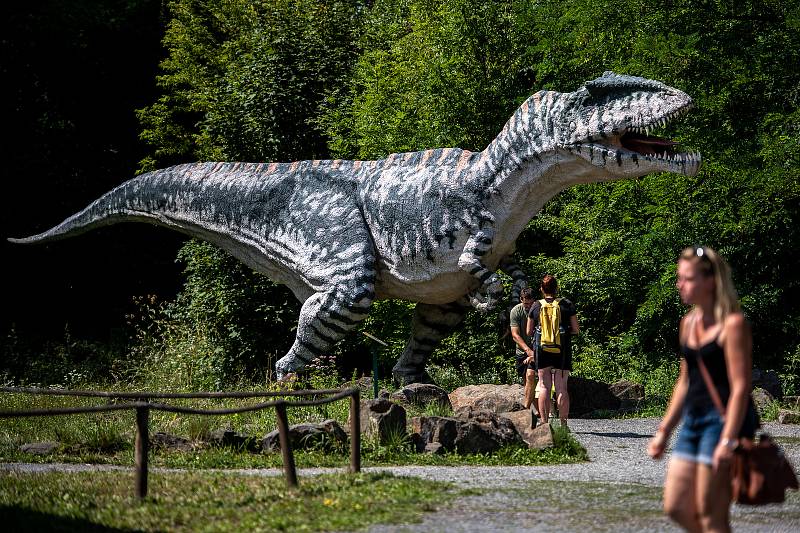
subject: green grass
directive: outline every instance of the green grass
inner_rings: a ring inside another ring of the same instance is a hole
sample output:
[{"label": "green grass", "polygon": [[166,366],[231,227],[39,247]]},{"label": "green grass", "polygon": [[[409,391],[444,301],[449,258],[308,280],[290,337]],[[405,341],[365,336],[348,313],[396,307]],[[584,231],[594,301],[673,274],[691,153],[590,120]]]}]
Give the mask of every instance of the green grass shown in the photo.
[{"label": "green grass", "polygon": [[[135,416],[133,410],[80,415],[3,419],[0,425],[0,462],[55,462],[133,465],[133,451]],[[280,453],[253,453],[243,450],[205,445],[201,439],[217,428],[230,428],[259,440],[276,427],[274,409],[228,416],[204,416],[151,412],[149,432],[165,432],[192,440],[194,449],[185,451],[151,448],[150,463],[154,466],[189,468],[279,468],[283,465]],[[407,465],[537,465],[587,461],[585,450],[567,433],[560,436],[556,432],[556,447],[544,450],[530,450],[523,446],[510,446],[492,454],[459,455],[454,453],[439,455],[415,453],[406,434],[382,444],[370,439],[362,439],[362,465],[367,466]],[[104,400],[0,393],[0,410],[10,410],[99,404]],[[349,445],[312,450],[295,450],[295,460],[298,467],[344,467],[349,464]],[[348,412],[348,399],[321,407],[289,408],[288,413],[290,425],[305,422],[319,422],[327,418],[335,418],[344,428]],[[212,408],[248,404],[259,400],[170,400],[170,403]],[[24,453],[18,450],[23,443],[57,441],[61,445],[54,453],[43,456]]]},{"label": "green grass", "polygon": [[150,473],[148,497],[139,502],[133,495],[133,474],[117,472],[49,473],[31,474],[0,472],[0,520],[7,531],[57,530],[62,531],[96,531],[113,529],[127,531],[310,531],[355,530],[379,523],[410,523],[457,495],[450,485],[416,478],[395,477],[387,473],[311,476],[301,478],[299,489],[290,490],[282,477],[264,477],[215,472]]}]

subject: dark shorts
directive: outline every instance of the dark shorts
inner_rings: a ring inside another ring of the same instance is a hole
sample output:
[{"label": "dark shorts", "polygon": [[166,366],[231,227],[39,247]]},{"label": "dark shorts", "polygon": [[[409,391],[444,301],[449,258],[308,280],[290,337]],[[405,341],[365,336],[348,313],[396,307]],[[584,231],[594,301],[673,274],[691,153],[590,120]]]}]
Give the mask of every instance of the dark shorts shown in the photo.
[{"label": "dark shorts", "polygon": [[[713,453],[720,439],[723,426],[723,421],[716,408],[712,407],[705,410],[684,410],[683,422],[672,453],[673,457],[707,465],[712,465]],[[745,416],[740,433],[742,437],[752,438],[754,434],[758,424],[754,409],[750,406]]]},{"label": "dark shorts", "polygon": [[555,354],[542,351],[539,355],[538,367],[541,369],[549,367],[571,371],[572,369],[571,357],[567,356],[562,358],[562,354]]},{"label": "dark shorts", "polygon": [[527,357],[527,355],[522,355],[516,354],[516,367],[517,373],[519,377],[525,377],[527,369],[535,370],[534,362],[528,363],[523,362]]}]

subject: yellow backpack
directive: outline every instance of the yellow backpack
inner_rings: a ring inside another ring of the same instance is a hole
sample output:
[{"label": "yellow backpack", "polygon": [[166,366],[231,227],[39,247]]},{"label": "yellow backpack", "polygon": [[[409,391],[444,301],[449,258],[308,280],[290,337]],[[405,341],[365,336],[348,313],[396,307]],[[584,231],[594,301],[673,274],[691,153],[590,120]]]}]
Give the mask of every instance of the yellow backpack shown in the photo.
[{"label": "yellow backpack", "polygon": [[562,298],[555,298],[552,302],[548,303],[546,299],[539,300],[540,306],[539,323],[538,327],[540,335],[540,344],[543,351],[550,353],[561,353],[561,313],[559,303]]}]

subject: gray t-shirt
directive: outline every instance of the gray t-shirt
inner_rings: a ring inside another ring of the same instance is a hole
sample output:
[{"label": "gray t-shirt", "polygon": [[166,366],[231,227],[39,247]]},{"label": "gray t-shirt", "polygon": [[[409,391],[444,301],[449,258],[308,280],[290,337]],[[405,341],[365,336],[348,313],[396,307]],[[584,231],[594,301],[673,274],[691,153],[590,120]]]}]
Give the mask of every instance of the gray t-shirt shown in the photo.
[{"label": "gray t-shirt", "polygon": [[[510,313],[510,327],[519,327],[519,334],[529,348],[533,348],[531,339],[527,334],[527,329],[528,313],[524,308],[523,304],[520,303],[513,307]],[[516,347],[516,354],[519,356],[523,356],[527,354],[515,343]]]}]

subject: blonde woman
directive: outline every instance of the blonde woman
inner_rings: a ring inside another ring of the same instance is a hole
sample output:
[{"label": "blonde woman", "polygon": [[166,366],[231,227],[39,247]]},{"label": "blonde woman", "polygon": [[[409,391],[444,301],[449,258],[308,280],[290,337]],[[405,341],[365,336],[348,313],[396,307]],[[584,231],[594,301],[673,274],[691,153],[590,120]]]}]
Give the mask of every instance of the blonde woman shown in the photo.
[{"label": "blonde woman", "polygon": [[[655,459],[662,457],[671,432],[682,421],[682,426],[671,455],[664,487],[664,510],[671,518],[688,531],[730,531],[729,512],[731,500],[730,477],[730,461],[741,437],[752,437],[759,423],[750,397],[752,336],[749,325],[741,312],[727,262],[709,247],[690,247],[682,252],[678,261],[676,285],[683,303],[694,307],[681,319],[679,334],[682,357],[679,374],[666,413],[648,447],[648,454]],[[706,386],[698,360],[705,366],[725,406],[725,413],[719,413]]]}]

